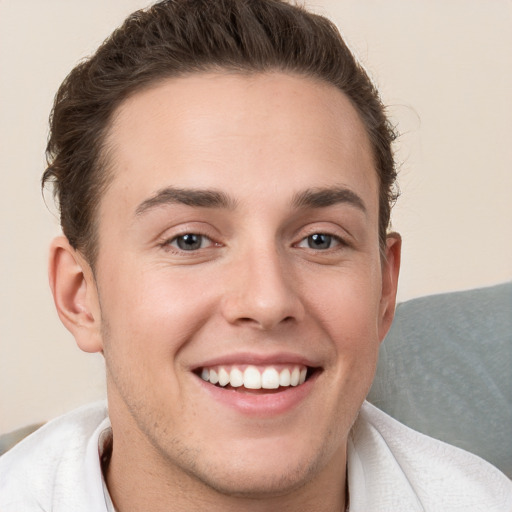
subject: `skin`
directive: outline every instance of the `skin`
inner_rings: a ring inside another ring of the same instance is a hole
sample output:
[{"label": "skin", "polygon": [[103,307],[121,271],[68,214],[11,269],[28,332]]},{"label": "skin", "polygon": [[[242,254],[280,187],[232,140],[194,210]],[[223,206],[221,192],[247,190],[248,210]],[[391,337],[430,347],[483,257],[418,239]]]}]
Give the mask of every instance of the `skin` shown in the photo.
[{"label": "skin", "polygon": [[[379,346],[393,318],[400,254],[400,237],[391,234],[381,253],[378,238],[378,182],[365,129],[347,98],[332,86],[308,78],[280,73],[242,75],[215,73],[166,80],[127,99],[117,111],[108,135],[113,179],[99,206],[99,253],[94,275],[86,261],[61,237],[53,242],[50,261],[50,281],[60,316],[83,350],[105,354],[109,405],[115,443],[106,481],[117,510],[217,510],[344,510],[346,451],[348,434],[372,381]],[[300,403],[277,413],[265,411],[249,414],[213,399],[193,370],[214,358],[287,357],[291,354],[306,360],[318,369]],[[176,198],[176,190],[213,190],[225,200],[208,206],[186,205]],[[188,233],[204,235],[198,250],[180,250],[177,238]],[[323,198],[318,205],[306,198],[319,189],[342,191],[332,205]],[[331,235],[331,242],[318,249],[308,237],[316,233]]]}]

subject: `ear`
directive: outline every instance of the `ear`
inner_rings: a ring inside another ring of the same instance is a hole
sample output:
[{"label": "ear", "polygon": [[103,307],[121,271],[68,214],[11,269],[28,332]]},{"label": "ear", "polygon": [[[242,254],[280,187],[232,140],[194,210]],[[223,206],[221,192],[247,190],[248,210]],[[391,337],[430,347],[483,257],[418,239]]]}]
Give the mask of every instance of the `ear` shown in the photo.
[{"label": "ear", "polygon": [[51,245],[49,259],[49,282],[58,314],[63,324],[73,335],[79,347],[86,352],[102,352],[101,317],[96,285],[93,273],[89,265],[79,252],[72,248],[66,237],[61,236],[54,239]]},{"label": "ear", "polygon": [[392,233],[387,236],[385,251],[382,257],[382,289],[379,316],[379,336],[381,342],[390,328],[395,313],[396,297],[401,256],[401,248],[402,242],[399,233]]}]

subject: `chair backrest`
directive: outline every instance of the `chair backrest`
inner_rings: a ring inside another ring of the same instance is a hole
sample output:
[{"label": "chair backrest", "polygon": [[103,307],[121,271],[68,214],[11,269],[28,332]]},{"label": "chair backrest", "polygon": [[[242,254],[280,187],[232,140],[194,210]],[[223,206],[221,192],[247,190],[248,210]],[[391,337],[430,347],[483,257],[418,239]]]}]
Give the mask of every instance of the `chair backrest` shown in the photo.
[{"label": "chair backrest", "polygon": [[487,288],[437,295],[411,300],[399,305],[391,330],[381,346],[377,373],[368,400],[398,420],[416,430],[472,452],[491,462],[512,478],[512,282]]},{"label": "chair backrest", "polygon": [[39,424],[33,424],[2,435],[0,435],[0,456],[6,452],[14,446],[19,442],[39,428],[44,424],[41,423]]}]

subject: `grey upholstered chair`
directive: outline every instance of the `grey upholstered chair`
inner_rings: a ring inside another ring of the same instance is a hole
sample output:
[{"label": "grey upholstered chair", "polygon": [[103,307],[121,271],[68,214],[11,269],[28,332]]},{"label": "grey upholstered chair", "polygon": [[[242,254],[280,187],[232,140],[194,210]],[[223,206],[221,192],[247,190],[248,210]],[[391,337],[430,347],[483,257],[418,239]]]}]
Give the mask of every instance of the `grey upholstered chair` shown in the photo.
[{"label": "grey upholstered chair", "polygon": [[368,400],[398,420],[414,429],[472,452],[491,462],[512,478],[512,282],[486,288],[430,296],[408,301],[399,305],[393,325],[381,348],[377,374]]}]

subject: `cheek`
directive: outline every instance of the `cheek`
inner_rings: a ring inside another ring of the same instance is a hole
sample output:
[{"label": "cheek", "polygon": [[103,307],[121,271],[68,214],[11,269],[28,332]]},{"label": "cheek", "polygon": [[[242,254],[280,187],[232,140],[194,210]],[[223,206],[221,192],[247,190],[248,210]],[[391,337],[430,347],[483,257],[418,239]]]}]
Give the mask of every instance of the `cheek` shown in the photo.
[{"label": "cheek", "polygon": [[194,286],[164,272],[152,272],[148,269],[144,272],[125,273],[126,279],[121,272],[111,275],[110,286],[101,295],[105,354],[109,395],[113,401],[135,405],[143,416],[157,420],[155,410],[160,408],[161,404],[170,403],[178,409],[183,405],[180,399],[180,351],[188,345],[205,323],[210,314],[210,301],[206,295],[197,292]]},{"label": "cheek", "polygon": [[378,269],[371,266],[364,267],[365,272],[356,272],[351,269],[347,269],[314,281],[314,286],[308,286],[308,290],[304,294],[308,299],[310,309],[328,332],[339,348],[345,350],[362,350],[365,345],[374,345],[378,343],[378,325],[380,297],[380,273]]},{"label": "cheek", "polygon": [[320,287],[310,289],[310,297],[315,301],[310,303],[310,310],[330,340],[333,352],[332,361],[332,377],[339,392],[338,399],[344,401],[350,396],[357,405],[364,400],[374,375],[380,343],[378,325],[380,294],[380,272],[379,267],[366,266],[367,272],[348,272],[326,281],[324,293],[319,293]]},{"label": "cheek", "polygon": [[177,352],[201,327],[212,310],[211,301],[205,288],[201,289],[189,278],[185,278],[162,269],[146,269],[132,272],[123,271],[121,265],[111,275],[107,285],[100,290],[103,322],[108,327],[109,341],[112,350],[130,355],[139,352],[139,362],[152,359],[162,360]]}]

